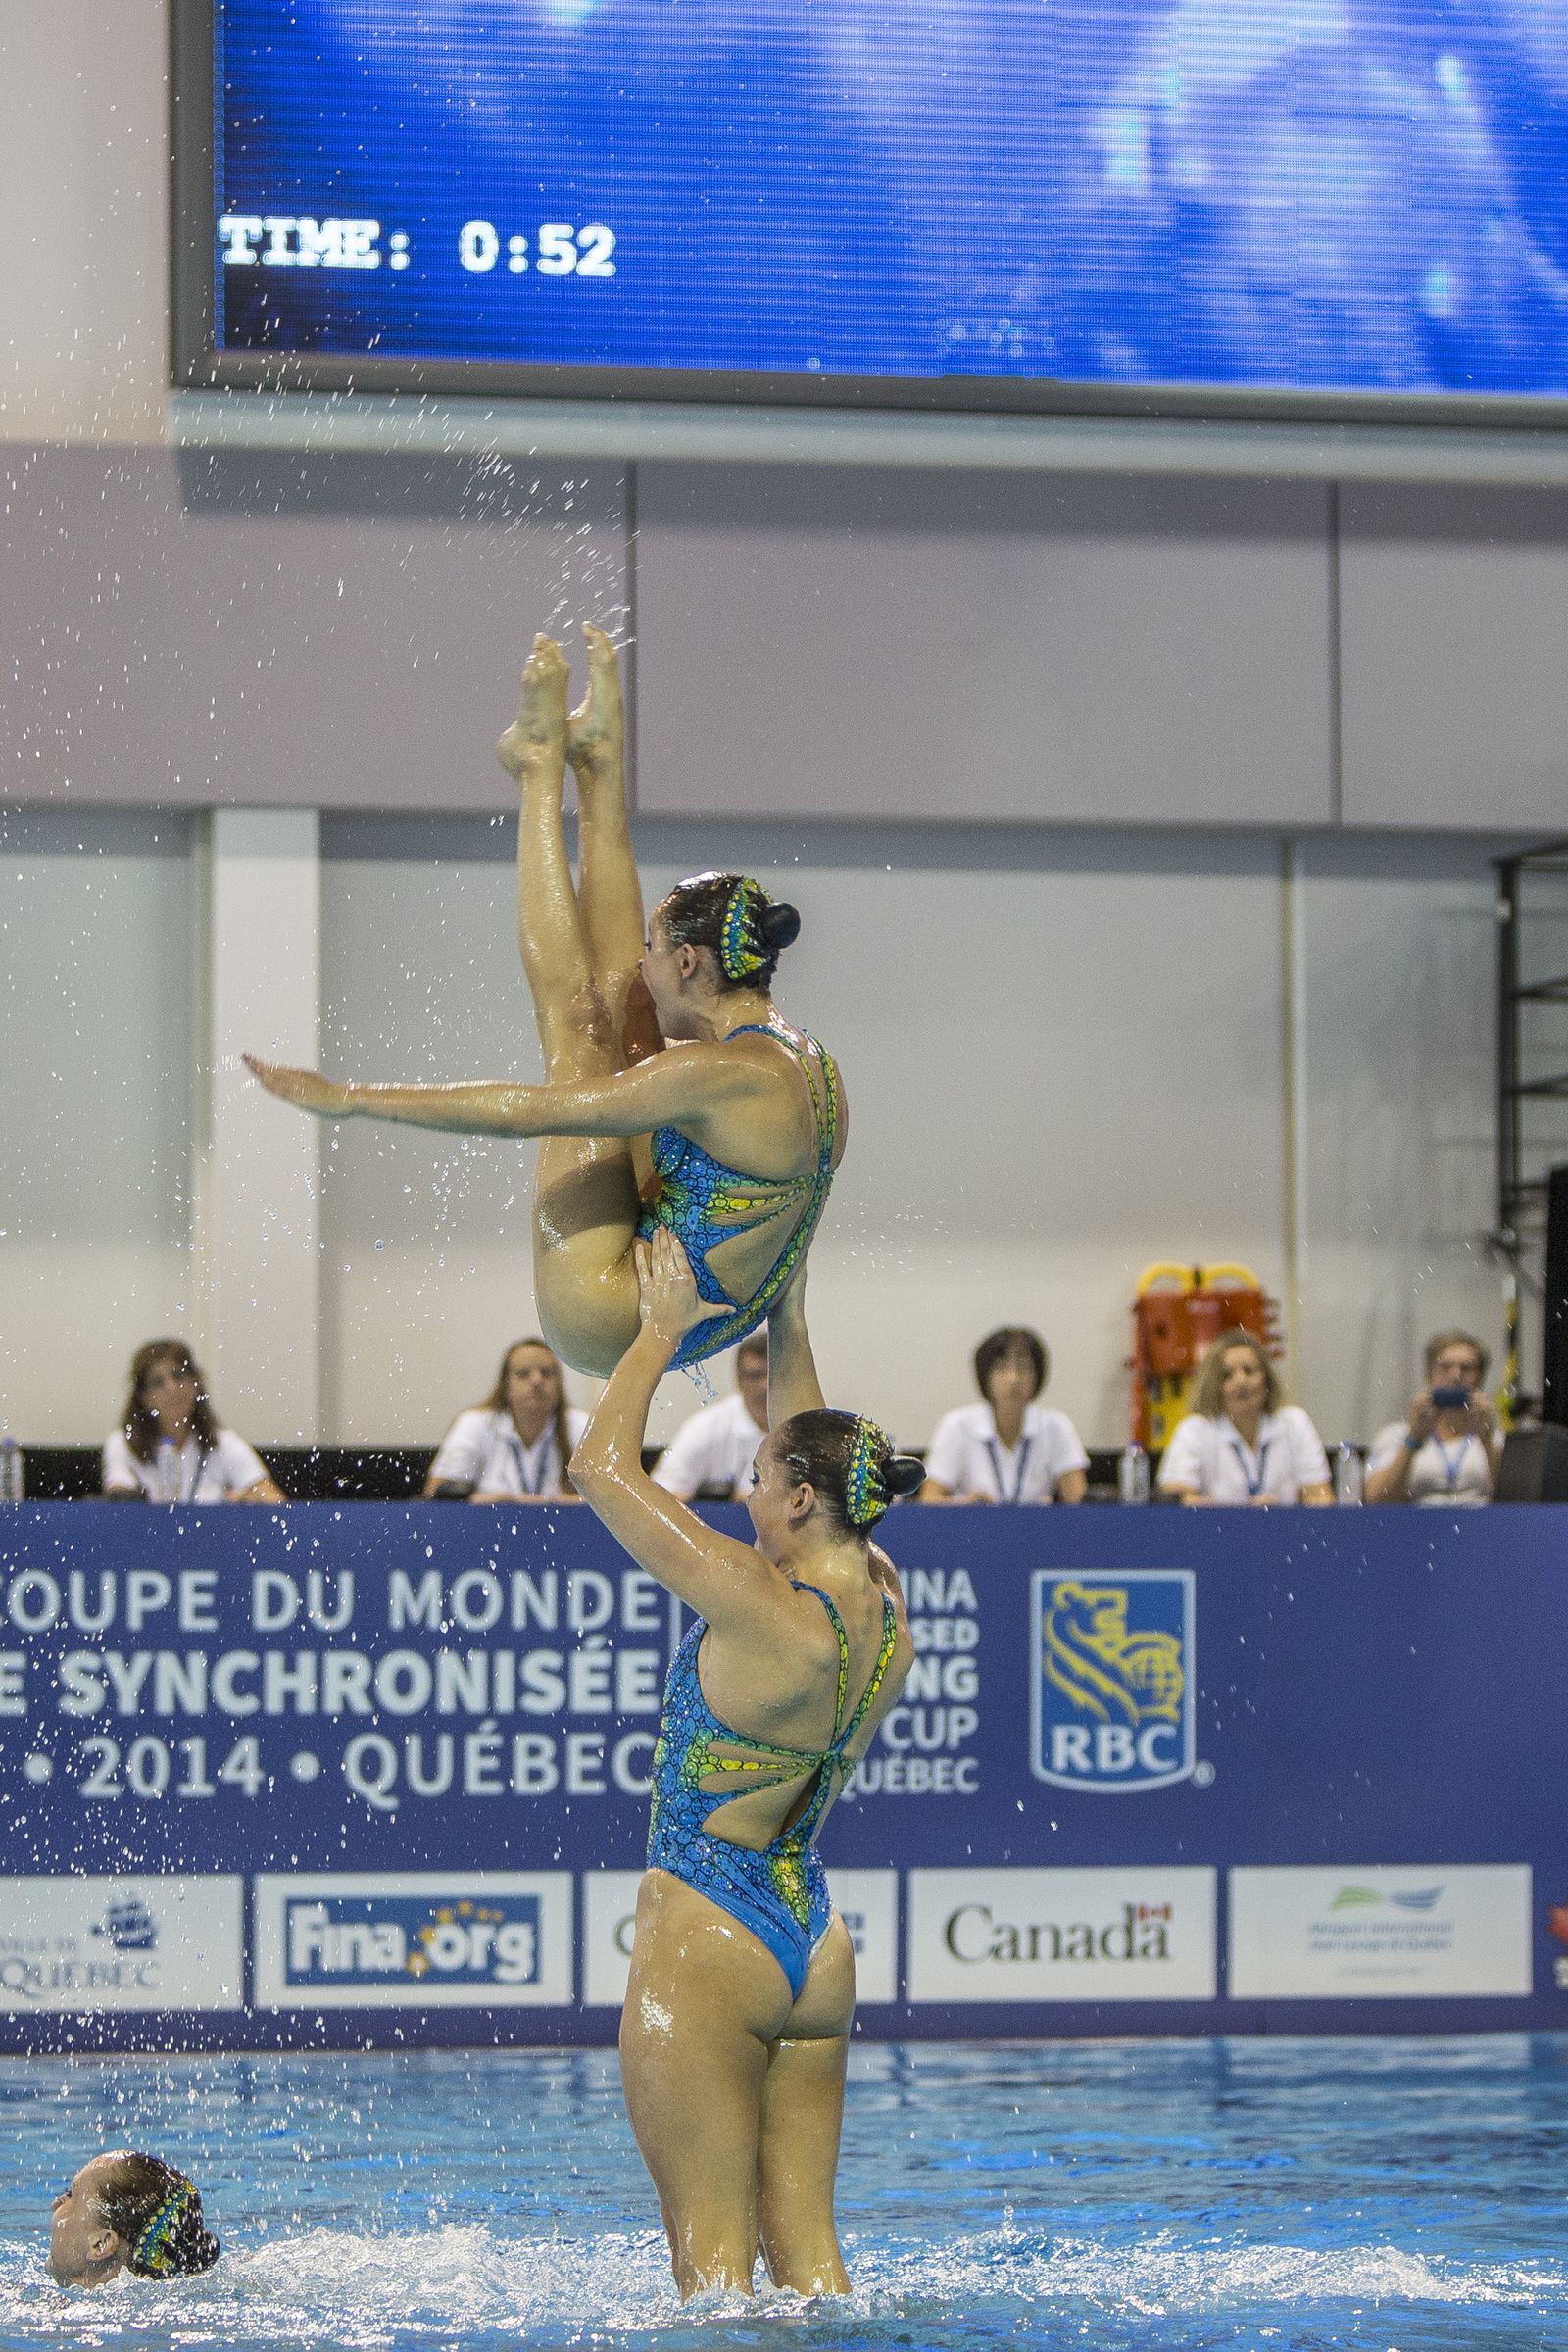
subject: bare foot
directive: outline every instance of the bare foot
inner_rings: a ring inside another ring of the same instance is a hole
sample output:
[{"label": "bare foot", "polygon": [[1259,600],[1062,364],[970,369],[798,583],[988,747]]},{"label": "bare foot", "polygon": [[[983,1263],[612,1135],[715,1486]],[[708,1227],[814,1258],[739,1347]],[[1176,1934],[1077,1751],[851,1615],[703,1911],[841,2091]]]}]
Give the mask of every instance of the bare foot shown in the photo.
[{"label": "bare foot", "polygon": [[522,675],[519,713],[498,741],[496,754],[506,771],[520,785],[541,774],[564,775],[566,729],[566,694],[569,672],[566,659],[560,646],[542,633],[536,636]]},{"label": "bare foot", "polygon": [[607,634],[593,623],[582,624],[589,655],[589,687],[580,705],[570,713],[566,753],[579,779],[597,777],[617,764],[621,756],[623,727],[621,687],[616,651]]}]

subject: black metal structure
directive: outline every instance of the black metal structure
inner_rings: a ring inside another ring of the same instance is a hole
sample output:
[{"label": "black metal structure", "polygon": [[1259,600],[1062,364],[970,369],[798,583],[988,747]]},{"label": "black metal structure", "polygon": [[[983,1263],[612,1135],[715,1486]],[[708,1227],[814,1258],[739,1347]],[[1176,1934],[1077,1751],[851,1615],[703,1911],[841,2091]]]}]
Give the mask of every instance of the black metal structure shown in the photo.
[{"label": "black metal structure", "polygon": [[[1526,926],[1556,916],[1568,932],[1568,839],[1558,839],[1496,861],[1497,972],[1496,1087],[1497,1212],[1493,1244],[1511,1273],[1510,1358],[1503,1385],[1512,1401],[1518,1402],[1517,1296],[1520,1282],[1544,1296],[1548,1331],[1563,1314],[1564,1302],[1547,1295],[1547,1230],[1553,1167],[1568,1160],[1568,969],[1537,972],[1525,936]],[[1549,1417],[1568,1420],[1568,1401],[1558,1382]],[[1554,1106],[1555,1114],[1527,1124],[1531,1104]],[[1563,1008],[1555,1023],[1549,1018],[1551,1007]]]}]

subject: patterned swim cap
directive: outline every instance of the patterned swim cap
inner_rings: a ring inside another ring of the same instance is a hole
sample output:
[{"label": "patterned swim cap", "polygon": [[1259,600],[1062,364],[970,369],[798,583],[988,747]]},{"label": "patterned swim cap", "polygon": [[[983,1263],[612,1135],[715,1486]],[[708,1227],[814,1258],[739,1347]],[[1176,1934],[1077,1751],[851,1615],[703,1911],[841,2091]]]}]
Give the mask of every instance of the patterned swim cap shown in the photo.
[{"label": "patterned swim cap", "polygon": [[170,2192],[156,2209],[136,2238],[129,2257],[128,2268],[136,2275],[155,2278],[168,2274],[173,2265],[172,2243],[182,2221],[195,2200],[196,2193],[190,2181],[182,2181]]},{"label": "patterned swim cap", "polygon": [[738,982],[763,968],[769,958],[760,927],[760,917],[768,902],[760,885],[750,877],[741,878],[732,891],[725,908],[721,930],[720,960],[726,978]]},{"label": "patterned swim cap", "polygon": [[846,1472],[846,1515],[850,1524],[858,1529],[869,1529],[885,1515],[891,1497],[882,1476],[881,1463],[892,1450],[890,1439],[878,1424],[863,1416],[857,1416]]}]

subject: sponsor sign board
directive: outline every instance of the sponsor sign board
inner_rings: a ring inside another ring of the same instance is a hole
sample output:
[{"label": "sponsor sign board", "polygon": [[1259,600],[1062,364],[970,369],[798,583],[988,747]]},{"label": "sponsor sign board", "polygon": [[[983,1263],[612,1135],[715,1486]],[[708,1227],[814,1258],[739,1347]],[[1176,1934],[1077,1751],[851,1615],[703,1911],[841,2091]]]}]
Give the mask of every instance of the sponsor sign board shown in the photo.
[{"label": "sponsor sign board", "polygon": [[570,1877],[565,1873],[456,1872],[263,1875],[255,1881],[255,1998],[257,2007],[481,2007],[564,2004],[572,1999]]},{"label": "sponsor sign board", "polygon": [[51,2012],[90,2014],[106,2011],[239,2010],[244,2000],[242,1921],[243,1882],[237,1877],[146,1876],[11,1877],[0,1880],[0,2013],[16,2016]]},{"label": "sponsor sign board", "polygon": [[1531,1871],[1527,1865],[1417,1865],[1284,1868],[1237,1867],[1229,1871],[1229,1993],[1238,1999],[1528,1995],[1532,1989]]},{"label": "sponsor sign board", "polygon": [[582,1877],[583,2000],[590,2005],[620,2007],[625,1994],[632,1944],[637,1896],[643,1871],[591,1871]]},{"label": "sponsor sign board", "polygon": [[1099,1794],[1136,1793],[1169,1786],[1192,1776],[1195,1763],[1195,1577],[1191,1571],[1124,1570],[1112,1573],[1036,1572],[1032,1579],[1031,1703],[1031,1768],[1037,1778],[1054,1786]]},{"label": "sponsor sign board", "polygon": [[[860,2001],[891,2002],[897,1998],[898,1939],[898,1874],[894,1871],[835,1869],[829,1875],[832,1896],[845,1921],[856,1953],[857,1992]],[[626,1991],[637,1895],[642,1872],[587,1872],[582,1879],[583,1998],[587,2004],[620,2006]]]},{"label": "sponsor sign board", "polygon": [[828,1873],[830,1891],[849,1931],[856,1957],[857,1998],[862,2002],[892,2002],[898,1993],[898,1875],[895,1871],[861,1870],[834,1867]]},{"label": "sponsor sign board", "polygon": [[1215,1932],[1216,1873],[1210,1868],[1154,1866],[1145,1869],[1070,1869],[917,1870],[908,1874],[908,1998],[914,2002],[1002,2002],[1212,1999],[1216,1992]]}]

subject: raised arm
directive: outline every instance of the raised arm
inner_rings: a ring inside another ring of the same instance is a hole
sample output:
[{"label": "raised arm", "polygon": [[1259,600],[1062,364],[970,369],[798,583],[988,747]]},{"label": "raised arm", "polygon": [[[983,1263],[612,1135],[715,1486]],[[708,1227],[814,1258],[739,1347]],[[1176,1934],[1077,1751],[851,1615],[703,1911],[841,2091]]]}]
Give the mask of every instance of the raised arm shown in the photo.
[{"label": "raised arm", "polygon": [[804,1264],[773,1306],[768,1318],[768,1416],[770,1429],[775,1429],[795,1414],[823,1408],[825,1401],[818,1378],[805,1315],[806,1269]]},{"label": "raised arm", "polygon": [[695,1045],[661,1054],[627,1071],[578,1084],[528,1086],[500,1081],[410,1086],[331,1082],[318,1073],[244,1056],[247,1066],[270,1093],[316,1115],[339,1119],[366,1118],[409,1124],[450,1133],[537,1137],[553,1135],[640,1136],[665,1123],[692,1127],[713,1111],[766,1096],[769,1076],[745,1050],[719,1043]]},{"label": "raised arm", "polygon": [[569,1463],[570,1482],[624,1549],[680,1599],[710,1621],[735,1625],[753,1619],[770,1629],[779,1601],[777,1573],[755,1551],[717,1534],[641,1469],[641,1453],[652,1398],[686,1331],[715,1311],[699,1300],[689,1264],[671,1234],[661,1228],[650,1244],[637,1244],[636,1259],[641,1291],[641,1319],[638,1334],[607,1383]]}]

